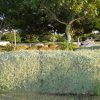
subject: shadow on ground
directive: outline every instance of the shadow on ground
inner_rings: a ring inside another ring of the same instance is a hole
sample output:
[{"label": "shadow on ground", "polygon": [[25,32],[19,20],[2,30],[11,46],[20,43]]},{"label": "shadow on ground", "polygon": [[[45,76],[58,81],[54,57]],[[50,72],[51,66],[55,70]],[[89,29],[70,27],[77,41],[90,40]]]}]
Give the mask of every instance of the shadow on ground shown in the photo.
[{"label": "shadow on ground", "polygon": [[10,93],[0,94],[0,100],[100,100],[100,97],[92,96],[72,96],[68,95],[70,96],[66,95],[54,95],[50,94],[52,95],[48,94],[43,94],[28,92],[24,92],[26,93]]}]

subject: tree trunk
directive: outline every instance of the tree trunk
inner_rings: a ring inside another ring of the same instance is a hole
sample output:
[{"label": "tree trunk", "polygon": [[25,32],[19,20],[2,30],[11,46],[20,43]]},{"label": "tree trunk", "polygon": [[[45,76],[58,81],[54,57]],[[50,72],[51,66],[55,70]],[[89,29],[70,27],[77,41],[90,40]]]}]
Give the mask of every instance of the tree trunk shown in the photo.
[{"label": "tree trunk", "polygon": [[16,32],[17,31],[13,30],[12,31],[14,35],[14,51],[16,48]]},{"label": "tree trunk", "polygon": [[29,47],[32,47],[32,34],[30,34],[29,37],[29,43],[30,43]]},{"label": "tree trunk", "polygon": [[71,25],[66,25],[65,35],[66,35],[67,42],[68,44],[71,43],[71,38],[72,40],[70,30]]},{"label": "tree trunk", "polygon": [[80,42],[80,37],[76,38],[78,39],[77,44],[79,48]]},{"label": "tree trunk", "polygon": [[30,47],[32,47],[32,43],[30,41],[29,46]]}]

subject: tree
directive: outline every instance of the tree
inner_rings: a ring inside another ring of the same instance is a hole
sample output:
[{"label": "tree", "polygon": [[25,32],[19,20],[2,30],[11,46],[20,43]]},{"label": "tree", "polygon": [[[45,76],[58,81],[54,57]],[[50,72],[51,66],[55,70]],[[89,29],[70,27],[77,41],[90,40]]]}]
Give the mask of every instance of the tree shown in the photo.
[{"label": "tree", "polygon": [[[62,30],[65,28],[66,37],[68,41],[69,44],[71,40],[71,34],[73,29],[72,28],[74,22],[80,21],[81,24],[82,20],[86,18],[86,17],[90,18],[94,17],[93,18],[98,14],[98,7],[100,10],[99,3],[100,5],[100,0],[80,0],[0,0],[0,19],[4,18],[4,20],[0,22],[2,24],[0,27],[2,26],[2,29],[10,27],[11,29],[14,28],[19,28],[23,30],[23,33],[26,33],[30,35],[31,38],[33,34],[37,34],[40,35],[40,34],[48,32],[52,30],[49,26],[48,28],[48,24],[52,24],[54,27],[56,31],[57,27],[59,31],[63,32]],[[63,25],[60,25],[56,22],[58,22]]]},{"label": "tree", "polygon": [[91,0],[93,1],[89,0],[44,0],[40,1],[42,0],[37,0],[37,3],[38,1],[41,7],[41,9],[47,10],[46,11],[48,16],[49,15],[48,19],[49,18],[55,20],[61,24],[64,24],[65,26],[65,30],[67,41],[67,43],[70,43],[71,41],[71,33],[72,29],[71,31],[72,26],[75,21],[79,21],[84,19],[88,17],[92,17],[93,19],[98,13],[98,11],[97,6],[99,2],[100,4],[100,0]]},{"label": "tree", "polygon": [[14,27],[18,27],[20,24],[21,19],[20,21],[20,15],[21,3],[22,5],[24,0],[7,0],[9,1],[5,0],[0,0],[0,15],[4,16],[4,22],[2,26],[2,30],[3,28]]}]

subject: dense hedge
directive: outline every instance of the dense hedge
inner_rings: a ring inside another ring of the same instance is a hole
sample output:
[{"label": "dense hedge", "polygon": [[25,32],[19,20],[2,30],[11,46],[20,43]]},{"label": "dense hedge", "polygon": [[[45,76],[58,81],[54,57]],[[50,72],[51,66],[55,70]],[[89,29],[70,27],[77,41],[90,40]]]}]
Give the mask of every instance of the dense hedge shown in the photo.
[{"label": "dense hedge", "polygon": [[18,90],[31,91],[39,92],[58,93],[79,93],[77,94],[84,93],[93,93],[97,92],[98,87],[100,87],[100,50],[79,50],[77,51],[67,51],[69,52],[63,51],[26,51],[14,52],[10,52],[0,53],[0,91]]}]

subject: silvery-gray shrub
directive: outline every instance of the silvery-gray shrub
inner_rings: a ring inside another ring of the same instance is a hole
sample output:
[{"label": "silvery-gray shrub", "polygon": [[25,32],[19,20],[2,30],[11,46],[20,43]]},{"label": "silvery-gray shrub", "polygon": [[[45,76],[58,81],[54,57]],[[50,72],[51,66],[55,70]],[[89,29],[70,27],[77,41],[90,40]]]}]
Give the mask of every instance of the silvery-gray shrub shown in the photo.
[{"label": "silvery-gray shrub", "polygon": [[42,92],[53,93],[76,93],[78,94],[83,93],[81,94],[92,93],[90,94],[97,92],[95,91],[96,89],[95,88],[100,85],[100,51],[98,50],[79,50],[77,51],[28,51],[12,52],[6,53],[8,52],[2,53],[0,53],[0,90],[4,91],[15,90],[20,89],[25,91],[29,90],[30,91]]}]

